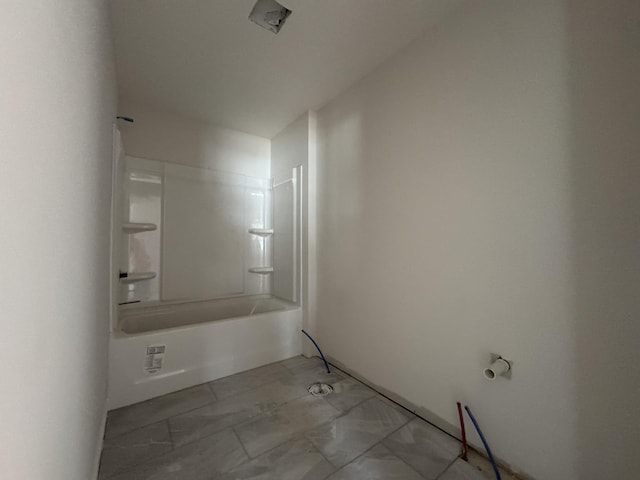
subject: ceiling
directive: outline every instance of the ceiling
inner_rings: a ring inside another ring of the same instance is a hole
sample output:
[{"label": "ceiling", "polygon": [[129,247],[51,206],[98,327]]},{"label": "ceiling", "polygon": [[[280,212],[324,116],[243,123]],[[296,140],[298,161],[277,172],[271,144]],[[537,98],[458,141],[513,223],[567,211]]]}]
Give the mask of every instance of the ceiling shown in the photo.
[{"label": "ceiling", "polygon": [[256,0],[111,0],[120,99],[134,101],[201,120],[269,138],[274,136],[306,110],[318,108],[374,69],[379,64],[416,38],[440,18],[459,4],[460,0],[279,0],[293,12],[278,35],[265,30],[247,19]]}]

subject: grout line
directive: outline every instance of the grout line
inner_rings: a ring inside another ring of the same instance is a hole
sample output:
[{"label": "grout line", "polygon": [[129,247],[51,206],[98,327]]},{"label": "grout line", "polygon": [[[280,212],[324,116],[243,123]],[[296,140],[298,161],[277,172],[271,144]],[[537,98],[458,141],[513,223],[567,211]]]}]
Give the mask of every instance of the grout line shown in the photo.
[{"label": "grout line", "polygon": [[[377,445],[381,445],[384,447],[396,458],[417,474],[419,477],[427,479],[430,478],[425,475],[424,475],[411,465],[402,458],[399,456],[388,447],[386,445],[382,444],[382,439]],[[385,439],[387,438],[386,436]]]},{"label": "grout line", "polygon": [[462,459],[460,458],[462,457],[458,456],[439,474],[437,476],[435,480],[437,480],[441,478],[452,466],[458,459]]},{"label": "grout line", "polygon": [[[116,467],[110,475],[103,477],[99,477],[99,480],[107,480],[114,477],[134,470],[139,466],[153,461],[163,456],[176,450],[177,448],[173,440],[171,430],[169,424],[168,419],[164,419],[139,428],[143,428],[162,423],[165,423],[169,437],[171,447],[168,451],[149,456],[124,467],[120,466]],[[138,430],[140,429],[135,429],[131,432]]]},{"label": "grout line", "polygon": [[[407,425],[408,422],[406,422],[386,435],[379,440],[360,454],[344,465],[340,466],[341,467],[336,467],[333,463],[329,462],[332,465],[338,469],[330,475],[332,475],[342,470],[359,459],[365,455],[376,446],[381,445],[391,451],[390,449],[382,444],[383,441]],[[403,460],[398,457],[392,451],[391,453],[395,456],[401,460]],[[414,468],[407,464],[411,469],[415,471]],[[422,475],[419,476],[423,477]]]},{"label": "grout line", "polygon": [[200,406],[183,411],[179,413],[173,414],[169,416],[158,419],[150,423],[142,425],[126,431],[117,435],[118,436],[111,437],[111,439],[116,439],[126,434],[128,434],[140,429],[166,421],[171,419],[194,411],[205,407],[210,405],[215,402],[209,402]]},{"label": "grout line", "polygon": [[234,427],[231,427],[230,429],[238,441],[243,451],[247,457],[247,460],[241,463],[235,467],[233,467],[234,469],[246,463],[248,463],[254,459],[250,456],[238,433],[237,432]]},{"label": "grout line", "polygon": [[169,437],[172,447],[172,451],[176,449],[176,446],[171,429],[170,423],[168,418],[164,420],[166,424],[169,435]]},{"label": "grout line", "polygon": [[[339,415],[319,424],[316,424],[302,431],[298,432],[294,435],[290,437],[288,437],[283,441],[259,454],[255,457],[250,458],[257,458],[278,448],[288,442],[302,438],[304,438],[310,441],[306,436],[306,433],[317,428],[319,428],[330,423],[343,415]],[[250,422],[255,419],[266,415],[263,413],[255,416],[237,424],[230,428],[234,429],[242,427]],[[278,407],[271,410],[265,413],[269,413],[281,407],[290,402],[286,402]],[[339,411],[330,405],[328,405],[332,408],[339,412]],[[299,397],[295,400],[305,397],[304,394],[302,397]]]},{"label": "grout line", "polygon": [[[340,417],[345,416],[343,415],[347,413],[366,402],[367,401],[377,397],[376,396],[375,394],[372,396],[361,400],[357,403],[348,408],[344,413],[340,415]],[[334,406],[325,398],[326,401],[335,408],[342,412],[342,410],[337,407]]]},{"label": "grout line", "polygon": [[[273,379],[265,383],[240,392],[234,393],[234,394],[212,402],[208,402],[200,406],[171,415],[164,418],[143,426],[137,427],[133,430],[128,431],[124,433],[127,433],[165,420],[169,420],[192,412],[199,409],[216,404],[220,404],[222,402],[233,398],[240,395],[245,394],[252,391],[280,381],[277,379]],[[293,400],[295,400],[291,399],[279,404],[272,408],[267,411],[270,411]],[[305,396],[302,394],[295,399]],[[224,430],[225,429],[219,430],[217,432]],[[256,414],[255,416],[250,418],[255,418]],[[119,434],[118,437],[121,435],[123,434]]]},{"label": "grout line", "polygon": [[[169,451],[159,454],[154,455],[143,460],[128,466],[126,468],[122,467],[113,472],[112,474],[104,478],[100,478],[97,480],[108,480],[117,476],[132,472],[138,468],[148,464],[152,464],[167,454],[171,454],[185,448],[195,442],[190,442],[176,447],[172,440],[173,447]],[[231,427],[229,427],[214,433],[221,433],[227,430],[231,430],[235,433]],[[239,466],[246,462],[244,462],[238,465]],[[172,433],[169,431],[170,437]],[[244,446],[242,446],[242,447],[244,451]]]},{"label": "grout line", "polygon": [[140,425],[111,437],[107,437],[108,430],[105,427],[105,440],[110,439],[115,439],[132,432],[145,427],[185,414],[212,404],[217,402],[217,397],[209,385],[210,382],[205,382],[200,384],[163,395],[130,405],[113,410],[111,411],[124,410],[139,405],[156,400],[169,395],[193,388],[205,385],[210,392],[214,395],[214,401],[208,401],[199,406],[170,415],[166,417],[162,417],[151,422]]},{"label": "grout line", "polygon": [[[355,377],[339,367],[328,361],[331,366],[351,378],[352,378],[370,388],[378,394],[393,403],[435,428],[460,443],[463,443],[457,437],[439,427],[412,410],[399,403],[362,380]],[[513,476],[515,475],[507,469],[498,464],[498,467],[501,473]],[[476,453],[486,460],[489,461],[487,457],[470,445],[468,445],[468,448]],[[467,461],[471,466],[477,469],[477,466]],[[321,358],[316,356],[312,358]],[[461,458],[459,455],[457,458]],[[450,467],[447,467],[446,471]]]},{"label": "grout line", "polygon": [[269,365],[275,365],[280,362],[274,362],[274,363],[265,365],[262,367],[258,367],[254,369],[242,372],[208,382],[207,383],[216,396],[217,401],[225,400],[250,391],[254,390],[263,386],[277,381],[282,381],[276,376],[285,373],[291,373],[283,366],[281,366],[282,370],[275,372],[269,373],[259,377],[260,379],[265,378],[265,382],[254,385],[244,390],[237,391],[230,395],[219,398],[213,389],[213,385],[212,384],[221,380],[239,375],[245,374],[261,368],[265,367]]},{"label": "grout line", "polygon": [[[131,434],[137,431],[166,421],[167,420],[173,417],[161,418],[149,423],[135,427],[130,430],[125,431],[116,435],[105,438],[105,443],[109,442],[110,443],[126,435]],[[104,451],[104,446],[103,449]]]},{"label": "grout line", "polygon": [[[312,446],[329,465],[336,468],[324,455],[306,435],[310,432],[329,424],[346,415],[365,402],[376,398],[375,395],[360,401],[343,412],[339,409],[327,401],[326,398],[321,398],[327,406],[336,411],[337,415],[324,422],[312,426],[289,438],[268,450],[254,457],[249,454],[236,429],[254,420],[260,416],[263,416],[281,408],[286,405],[307,396],[301,392],[300,396],[290,399],[285,402],[278,404],[264,412],[260,412],[245,420],[234,425],[211,433],[179,446],[176,446],[170,426],[170,419],[187,414],[196,410],[213,404],[218,401],[216,396],[211,387],[211,382],[205,382],[216,398],[213,402],[208,402],[192,409],[186,410],[156,421],[133,429],[112,438],[117,438],[128,433],[162,422],[166,424],[172,448],[168,452],[173,452],[193,443],[204,439],[216,434],[219,434],[227,429],[231,430],[237,439],[247,457],[246,461],[241,463],[233,468],[236,468],[252,460],[268,453],[278,448],[287,443],[303,439],[311,444]],[[270,384],[281,383],[281,380],[277,378],[272,378],[272,380],[260,385],[248,389],[225,398],[223,400],[231,398],[252,391]],[[125,470],[120,471],[119,473],[124,473],[145,464],[150,463],[166,453],[153,456],[131,466]],[[386,438],[405,426],[412,419],[408,419],[407,421],[384,437],[356,458],[358,458],[375,446],[381,443]],[[334,366],[337,370],[346,374],[343,378],[337,379],[337,383],[348,378],[355,378],[338,368]],[[370,388],[374,393],[381,394],[365,383],[355,379],[358,382]],[[400,406],[405,410],[410,411],[390,399],[391,402]],[[331,476],[345,466],[343,466],[331,473]],[[283,366],[283,371],[288,371],[291,373],[287,368]],[[301,382],[300,389],[304,390]],[[385,395],[381,396],[388,399]]]},{"label": "grout line", "polygon": [[314,450],[318,452],[318,453],[327,463],[329,465],[335,470],[330,474],[327,476],[333,475],[338,469],[334,466],[320,449],[307,437],[306,438],[306,434],[303,434],[302,437],[306,441],[311,445]]},{"label": "grout line", "polygon": [[[207,433],[185,443],[175,448],[179,448],[196,442],[219,433],[229,428],[233,429],[236,434],[235,428],[240,427],[262,416],[269,414],[287,404],[305,396],[306,395],[302,394],[299,396],[278,404],[262,412],[257,412],[251,416],[234,424],[225,426],[224,428]],[[167,421],[183,414],[180,414],[166,419]],[[193,412],[195,410],[191,410],[185,413]]]},{"label": "grout line", "polygon": [[[343,412],[332,405],[324,398],[320,397],[315,397],[321,400],[338,413],[335,417],[332,417],[326,421],[309,427],[293,436],[288,438],[269,449],[259,454],[255,457],[248,457],[253,458],[258,458],[276,449],[289,442],[301,439],[304,439],[311,443],[311,444],[331,466],[335,467],[317,448],[310,439],[305,436],[311,431],[329,424],[337,419],[347,415],[355,406]],[[292,402],[306,397],[306,393],[300,396],[283,403],[267,411],[245,420],[231,427],[237,435],[236,428],[239,428],[261,416],[274,411]],[[369,400],[375,397],[372,397],[366,400]]]},{"label": "grout line", "polygon": [[[236,424],[197,438],[179,446],[175,444],[170,426],[170,419],[181,416],[224,400],[226,400],[262,387],[280,382],[286,387],[290,387],[277,378],[270,378],[272,379],[264,383],[234,394],[219,400],[213,390],[210,382],[206,382],[198,385],[206,385],[208,389],[214,396],[214,400],[191,409],[185,410],[180,412],[134,428],[123,432],[105,440],[112,441],[141,429],[164,422],[168,430],[171,445],[171,449],[167,452],[150,457],[129,466],[125,469],[116,469],[113,474],[104,479],[110,478],[117,474],[124,473],[144,464],[149,463],[166,454],[180,449],[186,446],[214,435],[229,429],[234,433],[247,457],[248,460],[238,465],[239,466],[249,461],[262,455],[267,452],[262,453],[256,457],[251,457],[248,453],[238,434],[235,429],[259,417],[272,412],[287,404],[306,396],[306,392],[303,386],[300,385],[301,392],[299,396],[278,404],[263,412],[257,413],[251,417],[243,421]],[[284,365],[281,365],[282,371],[272,375],[284,372],[291,373]],[[283,442],[267,451],[271,451],[287,442]],[[325,401],[328,405],[339,413],[340,411]],[[146,402],[162,397],[155,397],[144,402]],[[303,432],[299,436],[293,438],[299,438],[304,436]],[[238,375],[252,370],[248,370],[234,375]],[[274,362],[271,364],[278,364],[281,362]],[[101,452],[101,457],[104,450],[104,446]],[[312,429],[318,427],[316,426],[309,428]],[[124,409],[129,407],[120,407]],[[330,422],[324,422],[322,425]],[[339,417],[332,417],[334,419]],[[167,395],[176,392],[172,392]]]},{"label": "grout line", "polygon": [[213,389],[212,382],[206,382],[206,385],[209,390],[212,394],[214,398],[214,402],[210,402],[213,403],[218,401],[218,397],[216,393]]},{"label": "grout line", "polygon": [[[381,445],[391,451],[390,449],[382,444],[383,441],[398,431],[406,426],[412,419],[409,419],[383,437],[359,455],[352,460],[346,464],[340,467],[336,467],[338,469],[333,473],[336,473],[344,468],[348,465],[356,461],[356,460],[364,455],[376,446]],[[347,412],[348,414],[352,410],[366,401],[376,398],[375,396],[363,401],[349,409]],[[403,460],[392,452],[391,453],[395,456],[401,460]],[[331,465],[336,466],[327,459]],[[415,470],[414,468],[407,464],[411,469]],[[326,424],[331,422],[325,422]],[[307,439],[312,443],[311,440]],[[402,461],[405,463],[407,462]],[[320,427],[315,427],[318,428]],[[314,446],[315,448],[315,443]]]},{"label": "grout line", "polygon": [[[314,356],[307,358],[302,355],[300,355],[296,357],[291,357],[290,359],[286,359],[279,362],[282,366],[284,368],[287,370],[291,371],[296,369],[303,365],[308,364],[310,365],[315,362],[311,359],[320,359],[320,357]],[[301,357],[304,359],[297,364],[293,366],[288,366],[283,364],[283,361],[284,362],[291,359],[292,358],[297,358]]]},{"label": "grout line", "polygon": [[343,373],[349,377],[354,379],[365,385],[381,396],[410,413],[416,417],[422,420],[455,440],[460,443],[462,442],[453,435],[434,424],[429,421],[417,413],[411,410],[383,393],[379,391],[375,388],[345,371],[330,362],[328,362],[330,365]]}]

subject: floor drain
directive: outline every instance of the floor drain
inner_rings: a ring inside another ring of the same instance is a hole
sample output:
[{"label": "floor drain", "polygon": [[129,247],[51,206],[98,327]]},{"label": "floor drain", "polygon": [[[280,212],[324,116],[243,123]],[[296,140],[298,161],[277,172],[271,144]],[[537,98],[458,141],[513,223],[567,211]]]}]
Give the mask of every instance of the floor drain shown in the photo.
[{"label": "floor drain", "polygon": [[308,391],[311,395],[321,397],[325,396],[333,392],[333,388],[330,384],[322,383],[314,383],[308,387]]}]

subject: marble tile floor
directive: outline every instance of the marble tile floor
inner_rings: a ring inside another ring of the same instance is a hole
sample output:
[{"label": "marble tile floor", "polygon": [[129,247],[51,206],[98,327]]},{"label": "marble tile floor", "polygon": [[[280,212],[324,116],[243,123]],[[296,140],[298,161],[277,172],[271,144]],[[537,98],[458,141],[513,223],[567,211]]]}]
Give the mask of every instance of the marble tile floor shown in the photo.
[{"label": "marble tile floor", "polygon": [[[295,357],[289,359],[109,412],[98,480],[322,480],[373,479],[484,480],[491,477],[486,467],[481,470],[459,459],[460,446],[458,441],[335,368],[328,375],[320,359]],[[335,391],[326,397],[313,397],[307,391],[307,385],[318,381],[332,383]]]}]

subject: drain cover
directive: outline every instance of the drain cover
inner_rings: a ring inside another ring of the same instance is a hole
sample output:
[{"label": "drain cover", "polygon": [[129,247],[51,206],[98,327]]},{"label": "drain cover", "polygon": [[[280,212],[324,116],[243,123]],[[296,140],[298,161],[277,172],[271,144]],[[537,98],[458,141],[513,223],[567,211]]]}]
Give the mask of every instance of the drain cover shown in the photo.
[{"label": "drain cover", "polygon": [[333,388],[330,384],[322,383],[314,383],[308,387],[308,391],[311,395],[321,397],[325,396],[333,392]]}]

